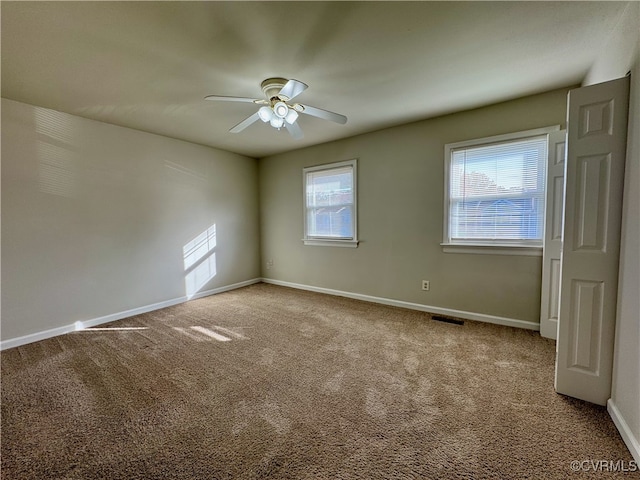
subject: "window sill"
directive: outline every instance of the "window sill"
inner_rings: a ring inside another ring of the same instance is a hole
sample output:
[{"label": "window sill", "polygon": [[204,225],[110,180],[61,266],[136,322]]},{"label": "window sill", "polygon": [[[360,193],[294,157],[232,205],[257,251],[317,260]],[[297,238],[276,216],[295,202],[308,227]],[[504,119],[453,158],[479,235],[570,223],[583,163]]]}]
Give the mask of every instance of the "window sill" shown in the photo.
[{"label": "window sill", "polygon": [[357,248],[359,242],[355,240],[342,240],[334,239],[336,240],[328,239],[303,239],[304,245],[313,246],[325,246],[342,247]]},{"label": "window sill", "polygon": [[504,245],[481,244],[461,244],[441,243],[442,248],[444,253],[482,254],[499,255],[535,256],[543,256],[543,248],[540,246],[518,245]]}]

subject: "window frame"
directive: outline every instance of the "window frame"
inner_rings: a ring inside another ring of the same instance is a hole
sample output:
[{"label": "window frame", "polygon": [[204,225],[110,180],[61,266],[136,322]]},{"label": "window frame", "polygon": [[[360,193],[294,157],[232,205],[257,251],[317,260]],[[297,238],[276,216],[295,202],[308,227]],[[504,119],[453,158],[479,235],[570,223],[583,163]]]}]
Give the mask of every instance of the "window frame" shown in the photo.
[{"label": "window frame", "polygon": [[[358,245],[358,223],[357,219],[358,215],[357,196],[357,158],[353,159],[307,167],[303,168],[302,176],[303,184],[303,241],[304,245],[319,246],[331,246],[356,248]],[[307,174],[314,172],[332,170],[350,166],[352,169],[353,214],[351,219],[353,238],[338,238],[323,236],[309,235],[308,228],[307,185]]]},{"label": "window frame", "polygon": [[[529,138],[544,135],[548,137],[549,133],[560,130],[560,125],[552,126],[505,134],[445,144],[444,151],[444,204],[443,227],[443,239],[441,245],[444,253],[496,254],[507,255],[541,256],[543,247],[542,243],[544,239],[544,220],[543,224],[543,233],[540,242],[528,240],[458,240],[452,241],[449,230],[450,226],[450,174],[452,155],[454,151],[462,148],[479,147],[520,140],[525,140]],[[546,192],[546,177],[548,166],[548,147],[545,162],[545,183],[544,188]],[[546,206],[542,204],[543,216]],[[546,202],[546,195],[543,195],[543,202]]]}]

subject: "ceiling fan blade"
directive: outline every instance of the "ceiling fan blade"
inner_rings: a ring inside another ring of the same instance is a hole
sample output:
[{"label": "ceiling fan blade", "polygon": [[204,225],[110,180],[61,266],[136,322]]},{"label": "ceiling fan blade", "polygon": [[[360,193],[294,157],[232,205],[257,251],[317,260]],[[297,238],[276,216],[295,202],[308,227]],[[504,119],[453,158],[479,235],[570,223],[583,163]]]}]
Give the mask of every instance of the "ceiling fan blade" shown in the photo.
[{"label": "ceiling fan blade", "polygon": [[257,112],[247,118],[236,125],[229,130],[232,133],[238,133],[240,132],[252,124],[260,119],[258,112]]},{"label": "ceiling fan blade", "polygon": [[301,104],[296,104],[292,107],[297,111],[309,115],[328,120],[341,124],[346,124],[347,120],[346,116],[329,111],[314,107]]},{"label": "ceiling fan blade", "polygon": [[294,79],[290,79],[279,92],[278,96],[288,101],[292,99],[300,94],[309,87],[304,83]]},{"label": "ceiling fan blade", "polygon": [[221,96],[216,95],[210,95],[205,97],[206,100],[216,101],[237,102],[264,104],[262,103],[268,104],[267,100],[254,99],[246,97]]},{"label": "ceiling fan blade", "polygon": [[285,122],[285,127],[294,139],[300,139],[304,136],[302,131],[299,125],[295,122],[292,124]]}]

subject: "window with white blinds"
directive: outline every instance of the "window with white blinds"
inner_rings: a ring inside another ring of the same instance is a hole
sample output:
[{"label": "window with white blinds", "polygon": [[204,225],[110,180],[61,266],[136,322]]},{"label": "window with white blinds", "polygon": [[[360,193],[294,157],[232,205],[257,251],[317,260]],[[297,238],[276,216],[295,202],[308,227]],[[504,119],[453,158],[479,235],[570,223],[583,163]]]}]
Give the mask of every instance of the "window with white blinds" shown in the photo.
[{"label": "window with white blinds", "polygon": [[447,176],[445,207],[444,244],[524,246],[542,246],[544,222],[544,212],[547,148],[547,134],[538,135],[495,141],[480,140],[447,146],[445,157]]},{"label": "window with white blinds", "polygon": [[307,168],[303,169],[304,181],[305,213],[305,227],[304,238],[305,244],[316,245],[326,245],[357,246],[356,215],[356,159],[347,161]]}]

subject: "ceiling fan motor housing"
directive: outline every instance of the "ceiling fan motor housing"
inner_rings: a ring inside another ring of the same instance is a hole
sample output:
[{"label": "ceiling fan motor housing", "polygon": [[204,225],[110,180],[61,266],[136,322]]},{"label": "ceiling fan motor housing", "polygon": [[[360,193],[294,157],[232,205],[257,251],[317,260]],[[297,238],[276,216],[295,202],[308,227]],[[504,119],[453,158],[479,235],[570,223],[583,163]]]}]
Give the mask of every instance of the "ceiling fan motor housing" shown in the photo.
[{"label": "ceiling fan motor housing", "polygon": [[288,100],[288,98],[281,98],[277,95],[287,82],[288,80],[281,78],[270,78],[263,81],[261,85],[262,90],[266,97],[274,103],[279,100]]}]

